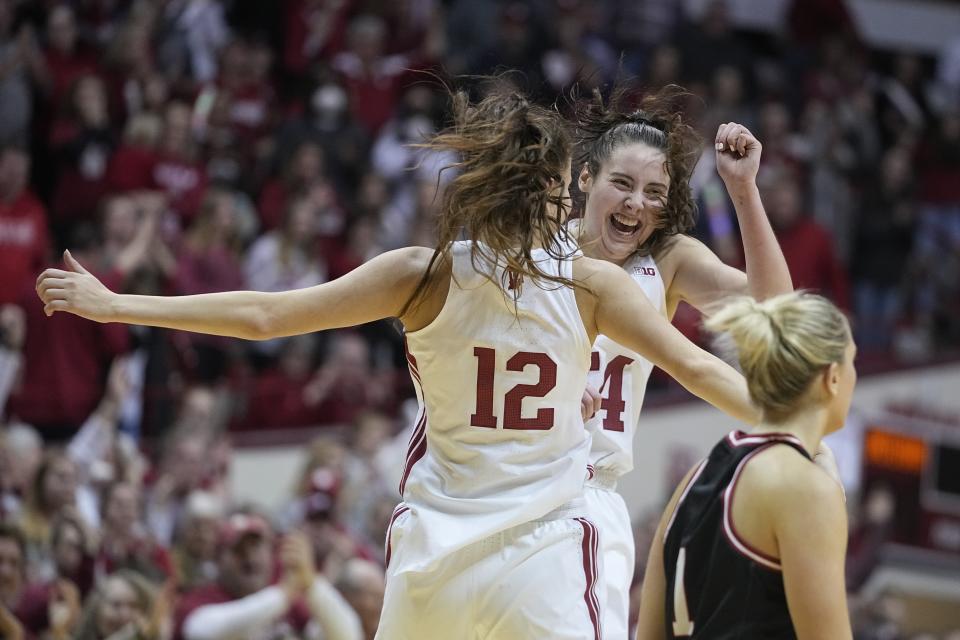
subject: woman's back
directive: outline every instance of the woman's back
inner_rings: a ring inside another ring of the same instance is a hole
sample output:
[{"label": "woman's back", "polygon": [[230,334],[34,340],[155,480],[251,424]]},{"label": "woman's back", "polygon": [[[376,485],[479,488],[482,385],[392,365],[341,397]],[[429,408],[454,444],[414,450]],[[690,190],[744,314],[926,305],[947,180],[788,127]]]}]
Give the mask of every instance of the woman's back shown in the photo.
[{"label": "woman's back", "polygon": [[[470,242],[457,242],[449,253],[451,273],[443,307],[429,325],[406,334],[410,369],[422,407],[410,443],[401,486],[405,500],[424,520],[422,553],[408,559],[419,567],[497,531],[542,517],[578,496],[586,475],[589,444],[579,411],[579,400],[585,387],[591,342],[580,316],[574,289],[551,283],[539,285],[528,278],[506,275],[503,266],[473,265]],[[537,249],[532,255],[542,270],[570,279],[573,257],[558,260]]]}]

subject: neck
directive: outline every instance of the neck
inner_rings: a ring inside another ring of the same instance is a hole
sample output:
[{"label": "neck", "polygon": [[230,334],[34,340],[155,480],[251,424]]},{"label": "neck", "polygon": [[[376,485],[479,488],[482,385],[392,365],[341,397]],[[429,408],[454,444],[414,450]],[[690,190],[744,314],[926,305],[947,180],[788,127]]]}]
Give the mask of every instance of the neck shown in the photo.
[{"label": "neck", "polygon": [[816,454],[822,439],[827,434],[827,422],[828,416],[826,407],[821,406],[814,406],[798,411],[782,421],[776,423],[765,420],[752,429],[750,433],[768,433],[773,432],[790,434],[798,438],[811,457]]}]

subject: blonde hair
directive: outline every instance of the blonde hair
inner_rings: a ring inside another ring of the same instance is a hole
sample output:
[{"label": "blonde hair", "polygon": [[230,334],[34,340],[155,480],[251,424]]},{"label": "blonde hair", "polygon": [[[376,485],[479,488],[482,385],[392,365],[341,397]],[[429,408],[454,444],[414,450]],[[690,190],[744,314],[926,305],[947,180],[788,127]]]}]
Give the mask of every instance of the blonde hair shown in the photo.
[{"label": "blonde hair", "polygon": [[747,382],[751,398],[764,412],[764,418],[775,423],[782,420],[799,408],[799,401],[816,375],[830,364],[843,362],[845,349],[850,340],[850,330],[846,318],[834,304],[820,296],[804,292],[792,292],[761,301],[746,297],[730,301],[704,323],[705,328],[730,342]]}]

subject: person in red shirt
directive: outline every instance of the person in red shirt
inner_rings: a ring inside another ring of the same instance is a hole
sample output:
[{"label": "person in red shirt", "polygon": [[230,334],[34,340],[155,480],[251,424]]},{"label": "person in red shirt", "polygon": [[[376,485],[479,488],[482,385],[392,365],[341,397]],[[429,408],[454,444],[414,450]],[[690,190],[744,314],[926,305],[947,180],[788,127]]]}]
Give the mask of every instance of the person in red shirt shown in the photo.
[{"label": "person in red shirt", "polygon": [[207,171],[201,161],[199,150],[191,132],[191,108],[183,102],[174,102],[169,104],[164,115],[164,126],[159,148],[152,165],[151,176],[153,184],[143,186],[161,189],[167,193],[171,206],[180,215],[183,226],[188,226],[198,211],[208,183]]},{"label": "person in red shirt", "polygon": [[16,302],[25,283],[32,285],[37,274],[48,260],[48,226],[44,207],[28,188],[30,158],[26,151],[16,146],[7,146],[0,150],[0,275],[0,304]]},{"label": "person in red shirt", "polygon": [[98,76],[84,75],[77,79],[69,95],[68,114],[56,120],[51,128],[49,141],[56,165],[57,182],[51,205],[55,232],[66,237],[66,231],[79,221],[92,221],[98,203],[107,190],[107,170],[111,154],[116,145],[107,108],[107,97],[104,83]]},{"label": "person in red shirt", "polygon": [[833,241],[828,231],[809,216],[803,214],[802,194],[798,179],[790,171],[771,168],[758,181],[770,221],[787,263],[795,289],[808,289],[828,297],[842,309],[850,309],[849,284],[846,273],[835,252]]},{"label": "person in red shirt", "polygon": [[61,103],[77,79],[84,75],[98,72],[98,67],[95,54],[83,47],[80,41],[73,8],[67,4],[58,4],[51,9],[46,22],[46,46],[43,52],[46,72],[45,77],[48,104],[55,107]]}]

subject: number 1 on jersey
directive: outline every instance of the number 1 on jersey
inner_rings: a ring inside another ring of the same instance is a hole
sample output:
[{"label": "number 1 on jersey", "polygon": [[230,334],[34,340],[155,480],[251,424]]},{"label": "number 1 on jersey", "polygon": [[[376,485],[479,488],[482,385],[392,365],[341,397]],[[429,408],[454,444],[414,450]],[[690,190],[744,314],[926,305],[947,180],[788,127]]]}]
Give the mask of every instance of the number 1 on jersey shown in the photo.
[{"label": "number 1 on jersey", "polygon": [[[537,366],[539,375],[536,384],[517,384],[505,394],[503,410],[504,420],[503,428],[521,430],[550,430],[554,424],[554,408],[539,408],[535,416],[531,418],[522,417],[522,402],[525,397],[545,397],[557,384],[557,365],[547,354],[521,351],[513,355],[506,363],[506,371],[521,372],[529,365]],[[474,347],[474,354],[478,361],[477,372],[477,399],[476,410],[471,416],[470,424],[477,427],[496,428],[498,420],[494,412],[494,384],[496,353],[494,349],[481,347]]]},{"label": "number 1 on jersey", "polygon": [[674,636],[679,637],[691,636],[694,629],[694,622],[690,619],[688,605],[683,581],[685,569],[685,547],[681,547],[679,552],[674,580],[674,592],[673,596],[674,602],[673,610],[674,610],[673,632]]}]

